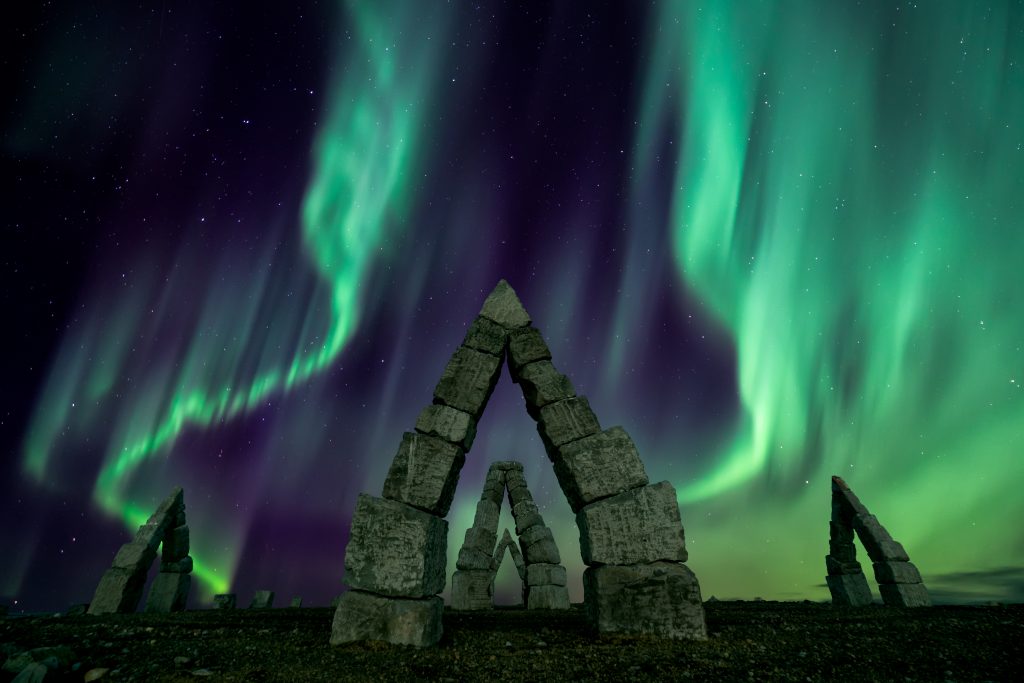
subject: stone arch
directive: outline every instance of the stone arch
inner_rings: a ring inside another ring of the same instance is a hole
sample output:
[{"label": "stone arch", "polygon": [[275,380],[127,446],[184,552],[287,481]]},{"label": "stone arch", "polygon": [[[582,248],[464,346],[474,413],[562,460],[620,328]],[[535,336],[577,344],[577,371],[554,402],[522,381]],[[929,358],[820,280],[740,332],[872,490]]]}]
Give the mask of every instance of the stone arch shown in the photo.
[{"label": "stone arch", "polygon": [[88,614],[130,613],[136,610],[144,588],[149,569],[156,557],[158,548],[162,547],[160,570],[150,589],[145,606],[146,612],[168,612],[184,610],[191,583],[192,559],[189,555],[189,530],[186,519],[182,488],[177,486],[160,505],[146,523],[140,526],[133,540],[120,547],[111,566],[102,576],[88,609]]},{"label": "stone arch", "polygon": [[902,545],[895,541],[840,477],[832,476],[832,515],[830,523],[830,553],[826,556],[827,582],[834,605],[858,606],[870,604],[872,599],[867,580],[856,557],[854,538],[855,532],[873,563],[873,569],[884,604],[891,606],[912,607],[931,605],[930,597],[919,572]]},{"label": "stone arch", "polygon": [[476,427],[507,358],[512,381],[521,386],[528,414],[534,419],[561,488],[575,513],[584,564],[584,604],[589,618],[599,632],[649,633],[674,638],[704,639],[706,630],[698,582],[686,565],[687,555],[675,490],[669,482],[650,484],[634,444],[621,426],[603,431],[586,398],[577,395],[570,380],[553,366],[549,348],[508,282],[501,280],[489,296],[444,370],[434,390],[433,403],[422,410],[413,431],[404,434],[385,481],[381,498],[360,494],[352,520],[345,561],[345,580],[351,589],[341,598],[333,620],[331,644],[371,639],[429,647],[440,639],[443,604],[437,594],[444,589],[446,574],[447,515],[465,456],[473,443]]},{"label": "stone arch", "polygon": [[[457,569],[452,578],[452,608],[462,610],[478,610],[492,607],[496,573],[507,548],[511,552],[524,585],[524,603],[528,609],[568,609],[570,605],[566,583],[566,573],[555,541],[529,491],[521,463],[513,461],[499,461],[490,465],[472,526],[465,532],[465,539],[457,560]],[[497,548],[497,527],[502,499],[506,492],[522,550],[516,545],[507,529]]]}]

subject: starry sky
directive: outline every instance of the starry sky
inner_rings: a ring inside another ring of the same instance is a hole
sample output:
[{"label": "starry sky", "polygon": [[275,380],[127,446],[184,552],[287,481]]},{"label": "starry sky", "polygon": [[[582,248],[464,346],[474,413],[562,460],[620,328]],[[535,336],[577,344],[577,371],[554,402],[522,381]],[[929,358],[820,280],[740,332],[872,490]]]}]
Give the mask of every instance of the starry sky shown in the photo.
[{"label": "starry sky", "polygon": [[[486,296],[501,277],[509,280],[549,343],[556,365],[590,401],[604,428],[620,424],[633,436],[652,482],[668,479],[677,489],[691,559],[705,597],[823,600],[831,475],[840,474],[912,556],[937,602],[1024,601],[1024,223],[1024,2],[654,0],[641,3],[381,2],[214,3],[187,1],[157,3],[26,3],[2,32],[3,302],[6,314],[0,418],[0,600],[19,610],[54,610],[87,600],[115,552],[174,485],[183,485],[196,567],[190,606],[207,606],[213,593],[236,592],[244,605],[257,588],[323,605],[341,590],[349,521],[359,492],[379,495],[391,459]],[[578,531],[520,395],[505,371],[481,422],[449,517],[449,573],[492,460],[519,459],[569,569],[571,597],[582,600]],[[500,603],[519,591],[508,560],[497,577]]]}]

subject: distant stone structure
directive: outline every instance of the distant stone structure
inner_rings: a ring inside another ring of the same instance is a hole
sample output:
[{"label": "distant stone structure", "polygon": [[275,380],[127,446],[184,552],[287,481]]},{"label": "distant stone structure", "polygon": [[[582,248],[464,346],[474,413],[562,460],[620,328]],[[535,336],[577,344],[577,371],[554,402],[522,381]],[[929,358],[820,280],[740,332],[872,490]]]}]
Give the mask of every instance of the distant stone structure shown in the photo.
[{"label": "distant stone structure", "polygon": [[274,591],[264,590],[257,590],[249,606],[250,609],[269,609],[272,607],[275,595]]},{"label": "distant stone structure", "polygon": [[[569,609],[569,600],[566,585],[566,573],[551,531],[545,524],[526,484],[521,463],[512,461],[494,462],[489,469],[473,525],[466,531],[464,544],[459,554],[456,571],[452,579],[452,608],[462,610],[477,610],[492,607],[495,576],[506,549],[510,549],[524,585],[525,604],[529,609]],[[516,545],[507,529],[498,546],[494,551],[501,499],[506,491],[523,553]]]},{"label": "distant stone structure", "polygon": [[[600,632],[648,633],[673,638],[706,639],[705,619],[697,579],[685,565],[687,554],[675,490],[667,481],[650,485],[635,446],[622,427],[602,430],[585,396],[577,396],[569,379],[554,368],[549,348],[511,287],[503,279],[492,291],[441,375],[431,403],[419,414],[414,431],[405,433],[384,483],[382,497],[358,496],[345,559],[345,580],[351,589],[342,596],[333,621],[331,644],[373,639],[429,647],[441,638],[442,592],[446,577],[447,516],[464,460],[506,357],[513,381],[519,384],[563,490],[577,516],[584,562],[584,595],[588,616]],[[489,570],[492,557],[480,543],[480,553],[460,564],[468,570]],[[553,546],[541,531],[523,542],[541,551]]]},{"label": "distant stone structure", "polygon": [[150,589],[145,608],[145,612],[168,612],[184,610],[191,583],[192,559],[189,555],[189,528],[186,522],[182,488],[176,487],[168,498],[164,500],[145,524],[141,526],[132,541],[121,546],[111,566],[103,575],[88,609],[88,614],[129,613],[135,611],[144,589],[148,571],[154,560],[158,549],[162,546],[160,570]]},{"label": "distant stone structure", "polygon": [[874,572],[881,596],[885,605],[907,607],[930,606],[931,600],[917,567],[909,561],[908,554],[900,543],[896,542],[853,493],[842,478],[832,476],[832,516],[830,524],[830,553],[825,557],[828,576],[826,580],[835,605],[858,606],[870,604],[872,599],[866,578],[856,557],[854,533],[859,537],[873,563]]},{"label": "distant stone structure", "polygon": [[526,601],[526,566],[520,549],[518,545],[512,537],[508,529],[506,528],[496,547],[492,560],[492,570],[496,576],[505,555],[509,554],[512,558],[523,587],[522,594],[517,604],[521,605],[525,605]]},{"label": "distant stone structure", "polygon": [[293,597],[290,604],[290,608],[302,608],[303,599],[300,597]]},{"label": "distant stone structure", "polygon": [[237,602],[237,595],[233,593],[229,593],[227,594],[218,594],[214,596],[214,604],[217,609],[235,609]]}]

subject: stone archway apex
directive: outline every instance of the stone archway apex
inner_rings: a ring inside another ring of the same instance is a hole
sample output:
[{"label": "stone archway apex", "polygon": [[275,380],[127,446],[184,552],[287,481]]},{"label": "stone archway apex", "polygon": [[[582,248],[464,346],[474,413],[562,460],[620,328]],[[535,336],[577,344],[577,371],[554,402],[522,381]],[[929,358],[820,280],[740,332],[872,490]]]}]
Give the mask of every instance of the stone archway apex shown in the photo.
[{"label": "stone archway apex", "polygon": [[[444,587],[448,514],[461,468],[475,436],[477,426],[507,359],[512,381],[521,387],[527,412],[535,422],[557,478],[576,516],[587,570],[584,572],[584,599],[588,616],[600,632],[644,633],[671,638],[706,639],[703,609],[697,579],[683,563],[688,557],[674,488],[667,481],[651,485],[635,446],[623,428],[603,429],[585,396],[578,396],[571,381],[554,367],[549,347],[510,285],[502,279],[487,297],[461,343],[448,361],[435,388],[432,402],[419,414],[414,431],[404,434],[383,487],[383,498],[359,495],[345,557],[346,581],[350,588],[340,601],[333,619],[331,644],[371,639],[418,646],[433,646],[440,638],[443,603],[437,595]],[[470,538],[459,555],[459,570],[490,570],[495,539]],[[529,563],[529,546],[547,547],[526,528],[519,536]],[[499,504],[505,488],[497,482],[486,482],[482,499],[496,496]],[[524,487],[508,485],[510,500],[516,489]]]}]

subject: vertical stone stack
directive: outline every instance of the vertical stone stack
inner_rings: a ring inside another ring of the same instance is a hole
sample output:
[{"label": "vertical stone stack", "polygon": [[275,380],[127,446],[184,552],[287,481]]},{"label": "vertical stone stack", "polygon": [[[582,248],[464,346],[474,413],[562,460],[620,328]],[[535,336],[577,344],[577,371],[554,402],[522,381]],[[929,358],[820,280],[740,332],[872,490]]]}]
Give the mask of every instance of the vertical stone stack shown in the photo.
[{"label": "vertical stone stack", "polygon": [[[859,500],[841,477],[833,476],[832,484],[833,539],[837,534],[844,543],[835,548],[830,540],[830,554],[825,558],[829,574],[827,581],[834,600],[837,604],[866,604],[870,602],[870,595],[859,564],[854,560],[852,539],[855,531],[873,563],[874,574],[884,603],[890,606],[914,607],[931,605],[930,597],[918,571],[902,545],[895,540]],[[851,591],[845,590],[854,582],[863,585],[862,591],[867,594],[867,601],[858,593],[851,600]],[[856,565],[855,571],[848,561]]]},{"label": "vertical stone stack", "polygon": [[[447,516],[465,457],[475,435],[476,424],[484,410],[500,374],[509,329],[530,322],[508,284],[502,281],[485,301],[481,311],[446,366],[434,391],[433,402],[420,413],[414,431],[405,434],[386,478],[382,498],[360,495],[352,522],[345,563],[348,591],[340,601],[333,620],[331,644],[362,640],[377,640],[428,647],[441,639],[443,602],[437,595],[445,586],[446,569]],[[491,539],[478,568],[487,571],[494,543]],[[486,518],[489,510],[478,509]]]},{"label": "vertical stone stack", "polygon": [[492,571],[496,574],[504,558],[506,552],[511,555],[514,564],[523,586],[523,604],[525,604],[526,584],[527,573],[526,570],[526,565],[518,545],[507,528],[506,528],[495,550],[492,561]]},{"label": "vertical stone stack", "polygon": [[492,467],[488,471],[483,491],[477,506],[473,524],[465,533],[464,543],[459,552],[455,572],[452,578],[451,596],[452,608],[459,610],[479,610],[489,608],[492,604],[494,588],[494,572],[492,568],[492,553],[495,546],[501,501],[505,483],[505,472]]},{"label": "vertical stone stack", "polygon": [[160,572],[154,582],[147,600],[146,611],[170,612],[184,610],[191,579],[192,560],[189,554],[189,532],[186,523],[182,488],[176,487],[151,516],[138,530],[132,541],[120,547],[111,566],[103,575],[88,609],[89,614],[130,613],[136,610],[144,588],[148,571],[156,557],[157,550],[163,545],[163,553]]}]

